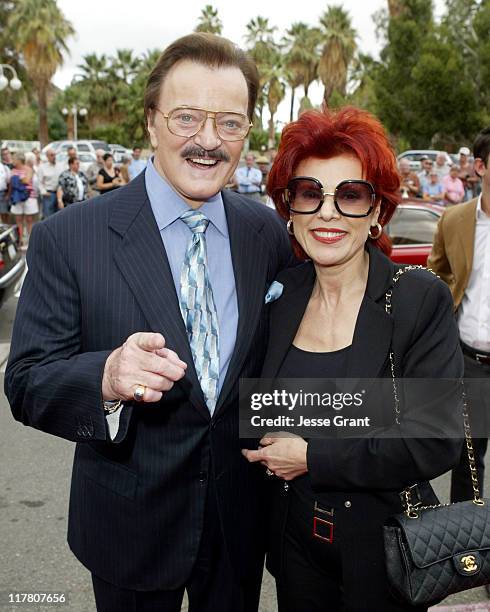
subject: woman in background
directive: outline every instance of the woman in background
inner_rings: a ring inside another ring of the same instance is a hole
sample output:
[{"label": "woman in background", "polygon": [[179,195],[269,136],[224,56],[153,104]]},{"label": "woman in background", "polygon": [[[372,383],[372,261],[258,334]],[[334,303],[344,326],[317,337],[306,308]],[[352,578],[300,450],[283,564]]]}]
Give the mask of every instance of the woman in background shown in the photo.
[{"label": "woman in background", "polygon": [[120,175],[119,169],[114,166],[112,153],[105,153],[103,157],[103,166],[100,170],[97,177],[96,188],[101,194],[118,188],[125,183]]}]

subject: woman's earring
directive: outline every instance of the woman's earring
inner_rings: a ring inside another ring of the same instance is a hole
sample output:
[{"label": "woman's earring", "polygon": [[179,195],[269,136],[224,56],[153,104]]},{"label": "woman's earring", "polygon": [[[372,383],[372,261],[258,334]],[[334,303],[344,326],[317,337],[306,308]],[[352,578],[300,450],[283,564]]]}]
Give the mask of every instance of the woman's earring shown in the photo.
[{"label": "woman's earring", "polygon": [[377,232],[374,236],[372,233],[370,228],[368,235],[371,239],[375,240],[379,239],[383,232],[383,228],[379,222],[374,226],[371,227],[377,227]]},{"label": "woman's earring", "polygon": [[290,218],[287,223],[287,231],[289,235],[294,236],[294,233],[293,220]]}]

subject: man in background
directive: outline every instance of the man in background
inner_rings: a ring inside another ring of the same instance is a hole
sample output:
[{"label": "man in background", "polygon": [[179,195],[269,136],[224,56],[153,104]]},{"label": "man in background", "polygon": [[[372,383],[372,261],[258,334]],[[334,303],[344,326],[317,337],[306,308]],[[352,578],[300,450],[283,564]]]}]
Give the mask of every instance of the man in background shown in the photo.
[{"label": "man in background", "polygon": [[[429,259],[428,266],[448,284],[453,296],[464,357],[466,391],[468,398],[470,421],[475,427],[473,433],[473,444],[480,492],[483,497],[484,468],[484,458],[487,447],[490,410],[489,385],[482,382],[490,383],[490,126],[478,134],[473,145],[475,170],[482,181],[482,192],[478,198],[448,209],[440,219]],[[459,466],[452,471],[451,501],[456,502],[471,499],[473,495],[467,455],[464,446]]]},{"label": "man in background", "polygon": [[104,166],[103,161],[103,157],[106,151],[102,149],[97,149],[95,152],[96,156],[96,160],[87,168],[86,174],[88,182],[89,190],[89,195],[92,197],[98,194],[98,191],[96,187],[97,177],[100,171]]},{"label": "man in background", "polygon": [[147,164],[146,160],[141,159],[141,155],[142,151],[140,147],[134,146],[132,154],[132,159],[128,167],[129,180],[133,180],[137,176],[145,169]]},{"label": "man in background", "polygon": [[49,148],[46,152],[47,161],[41,163],[39,167],[38,174],[39,188],[42,204],[42,210],[43,218],[46,218],[58,211],[57,195],[56,194],[58,187],[59,177],[65,168],[65,164],[57,163],[55,150]]},{"label": "man in background", "polygon": [[9,184],[10,178],[10,168],[4,163],[0,162],[0,221],[3,223],[8,223],[10,216],[9,209],[10,211],[10,206],[7,197],[7,192]]},{"label": "man in background", "polygon": [[260,200],[261,198],[261,193],[262,173],[259,169],[255,167],[255,157],[253,153],[248,153],[245,157],[245,165],[237,169],[235,173],[235,183],[237,186],[238,193]]}]

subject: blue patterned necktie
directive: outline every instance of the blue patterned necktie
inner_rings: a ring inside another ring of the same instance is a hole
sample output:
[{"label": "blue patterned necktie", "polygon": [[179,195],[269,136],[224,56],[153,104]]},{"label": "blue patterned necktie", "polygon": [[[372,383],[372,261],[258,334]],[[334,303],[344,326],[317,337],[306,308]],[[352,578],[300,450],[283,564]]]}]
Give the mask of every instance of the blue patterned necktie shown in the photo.
[{"label": "blue patterned necktie", "polygon": [[197,374],[210,414],[214,414],[218,393],[219,367],[219,328],[217,314],[208,272],[205,232],[210,221],[203,213],[193,210],[189,210],[180,217],[193,233],[186,252],[181,272],[180,285],[180,307],[187,333]]}]

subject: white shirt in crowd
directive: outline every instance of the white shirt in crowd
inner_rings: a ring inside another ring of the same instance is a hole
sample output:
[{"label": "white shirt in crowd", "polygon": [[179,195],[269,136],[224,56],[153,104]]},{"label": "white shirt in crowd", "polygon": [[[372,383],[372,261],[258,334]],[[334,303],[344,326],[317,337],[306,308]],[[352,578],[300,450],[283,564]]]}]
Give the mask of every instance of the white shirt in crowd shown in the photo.
[{"label": "white shirt in crowd", "polygon": [[2,163],[0,163],[0,192],[6,191],[7,189],[10,178],[10,170],[7,166]]},{"label": "white shirt in crowd", "polygon": [[481,209],[481,194],[477,201],[474,250],[472,271],[459,309],[458,322],[461,340],[472,348],[490,353],[490,217]]},{"label": "white shirt in crowd", "polygon": [[53,163],[46,161],[39,165],[37,176],[38,176],[40,192],[43,197],[49,192],[56,192],[58,185],[58,180],[60,175],[66,168],[66,163]]}]

